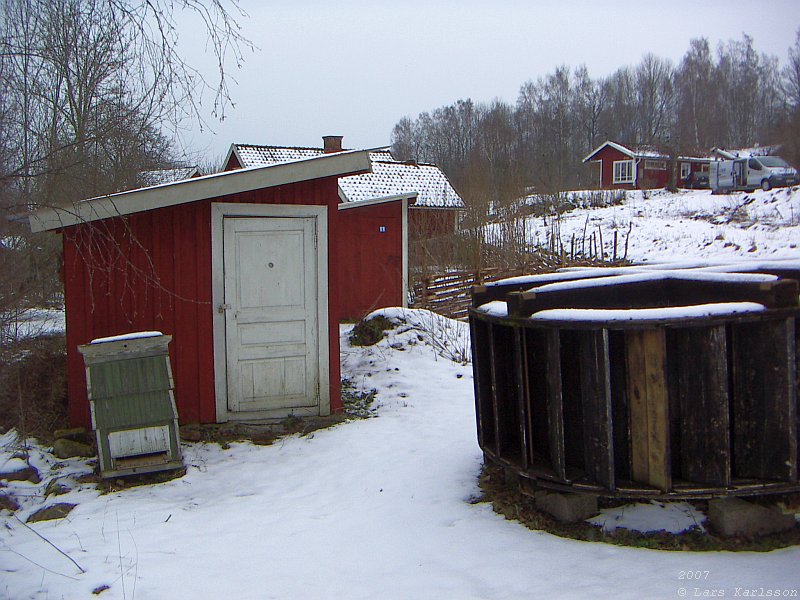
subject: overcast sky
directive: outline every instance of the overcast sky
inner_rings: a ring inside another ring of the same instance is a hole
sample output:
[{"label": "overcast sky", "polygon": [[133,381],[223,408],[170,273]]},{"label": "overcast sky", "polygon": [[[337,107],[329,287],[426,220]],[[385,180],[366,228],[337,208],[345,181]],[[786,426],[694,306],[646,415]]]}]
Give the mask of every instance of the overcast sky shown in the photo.
[{"label": "overcast sky", "polygon": [[[694,37],[708,37],[711,46],[749,34],[757,51],[777,56],[783,65],[800,23],[800,3],[796,0],[664,0],[660,2],[476,0],[459,1],[242,0],[241,5],[248,15],[239,19],[243,34],[259,48],[253,53],[247,52],[241,69],[228,68],[238,83],[231,88],[235,107],[228,109],[225,122],[210,121],[213,132],[194,129],[186,140],[191,149],[214,160],[223,158],[231,142],[295,146],[321,146],[321,135],[343,135],[345,148],[365,148],[389,144],[392,127],[403,115],[412,117],[463,98],[485,103],[497,97],[514,104],[521,84],[552,72],[557,66],[586,64],[592,77],[607,76],[621,66],[637,64],[648,51],[678,63]],[[189,60],[206,68],[214,67],[204,49],[197,23],[186,19],[181,45]]]}]

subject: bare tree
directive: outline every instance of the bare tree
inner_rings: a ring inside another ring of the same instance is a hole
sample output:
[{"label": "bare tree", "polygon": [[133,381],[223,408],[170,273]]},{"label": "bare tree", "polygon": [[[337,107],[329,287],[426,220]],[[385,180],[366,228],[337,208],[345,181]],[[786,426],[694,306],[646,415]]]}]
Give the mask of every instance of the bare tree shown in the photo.
[{"label": "bare tree", "polygon": [[657,145],[663,143],[671,138],[672,132],[675,98],[673,80],[673,67],[669,61],[647,53],[635,70],[636,116],[639,143],[651,145]]},{"label": "bare tree", "polygon": [[[218,0],[0,0],[0,169],[0,214],[19,213],[37,206],[53,206],[132,186],[140,170],[171,165],[172,149],[165,132],[173,131],[189,119],[200,121],[202,94],[213,93],[215,114],[222,115],[229,100],[226,68],[229,57],[239,63],[242,49],[250,44],[240,36],[233,14]],[[33,235],[5,217],[2,224],[2,268],[3,281],[20,280],[8,289],[0,304],[0,311],[25,310],[42,304],[44,296],[57,297],[60,285],[57,277],[60,242],[54,234]],[[176,44],[178,14],[172,11],[193,11],[203,19],[211,48],[217,55],[219,70],[216,78],[207,80],[180,56]],[[235,0],[227,3],[237,16],[242,14]],[[50,292],[41,291],[46,281]]]},{"label": "bare tree", "polygon": [[677,136],[681,147],[698,149],[711,147],[719,143],[719,111],[716,92],[714,88],[714,65],[707,38],[691,39],[689,49],[684,56],[676,73],[677,111],[678,129]]}]

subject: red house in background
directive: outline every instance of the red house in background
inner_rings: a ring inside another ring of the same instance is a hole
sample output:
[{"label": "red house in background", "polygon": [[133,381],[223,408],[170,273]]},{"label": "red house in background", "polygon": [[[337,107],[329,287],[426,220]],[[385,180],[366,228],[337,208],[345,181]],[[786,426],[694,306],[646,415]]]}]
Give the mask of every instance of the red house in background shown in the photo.
[{"label": "red house in background", "polygon": [[[211,175],[86,200],[62,209],[43,209],[30,216],[33,231],[56,230],[62,232],[67,335],[69,414],[73,425],[90,425],[83,361],[77,347],[97,338],[137,331],[159,331],[174,336],[170,348],[179,418],[183,423],[280,418],[290,415],[323,415],[341,408],[338,326],[348,291],[342,282],[348,271],[340,266],[341,239],[351,227],[340,205],[338,177],[369,172],[370,160],[367,152],[346,152],[298,161]],[[388,203],[364,203],[366,220]]]},{"label": "red house in background", "polygon": [[[418,201],[410,207],[408,216],[409,234],[412,240],[455,232],[459,214],[466,206],[443,172],[435,165],[395,160],[387,146],[368,150],[372,166],[370,173],[340,178],[339,183],[339,194],[343,204],[415,194]],[[319,148],[232,144],[225,161],[224,170],[285,162],[342,151],[342,136],[323,136],[323,147]]]},{"label": "red house in background", "polygon": [[697,173],[708,172],[712,158],[708,156],[680,156],[674,161],[669,155],[651,147],[643,147],[629,148],[612,141],[607,141],[583,159],[584,163],[599,163],[598,181],[599,189],[644,189],[665,187],[670,184],[672,169],[676,169],[677,181],[679,186]]}]

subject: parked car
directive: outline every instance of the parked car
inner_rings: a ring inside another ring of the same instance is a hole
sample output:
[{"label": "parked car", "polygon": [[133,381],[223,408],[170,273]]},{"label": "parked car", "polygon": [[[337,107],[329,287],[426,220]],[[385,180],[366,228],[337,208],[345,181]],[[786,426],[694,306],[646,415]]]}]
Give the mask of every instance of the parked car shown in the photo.
[{"label": "parked car", "polygon": [[693,172],[685,179],[683,187],[694,189],[705,189],[709,188],[709,176],[708,172]]}]

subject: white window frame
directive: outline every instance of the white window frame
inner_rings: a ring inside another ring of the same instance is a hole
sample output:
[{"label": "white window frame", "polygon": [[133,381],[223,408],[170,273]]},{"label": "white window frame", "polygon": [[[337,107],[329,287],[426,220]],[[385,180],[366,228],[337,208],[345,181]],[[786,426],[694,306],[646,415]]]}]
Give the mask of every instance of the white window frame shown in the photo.
[{"label": "white window frame", "polygon": [[691,173],[691,163],[687,162],[682,162],[680,165],[680,179],[686,179]]},{"label": "white window frame", "polygon": [[635,175],[635,169],[634,160],[630,159],[629,160],[613,161],[613,183],[616,184],[634,183]]},{"label": "white window frame", "polygon": [[663,171],[667,170],[667,160],[650,159],[644,160],[644,168],[647,170],[658,170]]}]

